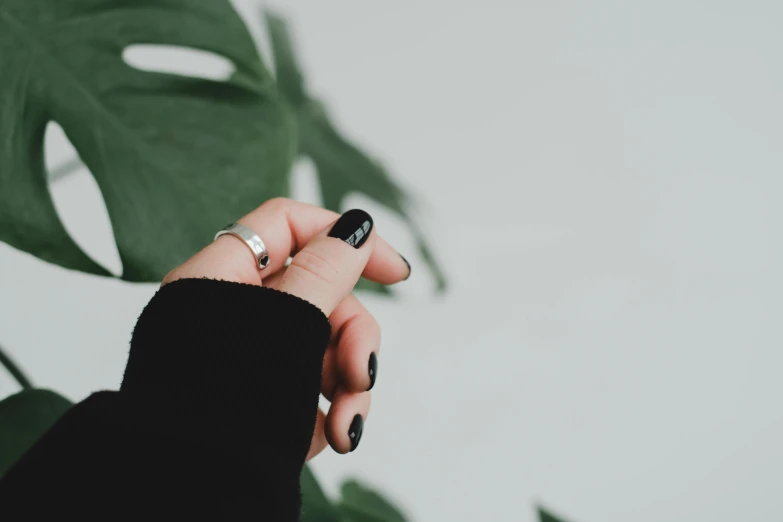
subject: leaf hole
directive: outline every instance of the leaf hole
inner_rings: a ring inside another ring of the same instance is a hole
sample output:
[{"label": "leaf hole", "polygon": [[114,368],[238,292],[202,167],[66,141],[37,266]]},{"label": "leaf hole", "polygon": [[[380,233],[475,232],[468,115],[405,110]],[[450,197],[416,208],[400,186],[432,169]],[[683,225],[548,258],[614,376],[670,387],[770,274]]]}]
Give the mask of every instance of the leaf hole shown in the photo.
[{"label": "leaf hole", "polygon": [[78,154],[60,126],[54,122],[50,122],[47,127],[44,141],[46,166],[49,174],[49,190],[57,213],[67,232],[83,251],[113,274],[118,275],[122,274],[122,264],[116,245],[108,212],[98,185],[94,178],[78,158]]},{"label": "leaf hole", "polygon": [[125,48],[122,57],[126,64],[141,71],[165,73],[217,81],[224,81],[231,77],[236,69],[234,63],[225,57],[212,52],[185,47],[154,44],[135,44]]},{"label": "leaf hole", "polygon": [[323,206],[324,202],[322,197],[320,181],[314,163],[308,158],[301,158],[296,160],[292,168],[290,185],[291,197],[296,200],[318,206]]}]

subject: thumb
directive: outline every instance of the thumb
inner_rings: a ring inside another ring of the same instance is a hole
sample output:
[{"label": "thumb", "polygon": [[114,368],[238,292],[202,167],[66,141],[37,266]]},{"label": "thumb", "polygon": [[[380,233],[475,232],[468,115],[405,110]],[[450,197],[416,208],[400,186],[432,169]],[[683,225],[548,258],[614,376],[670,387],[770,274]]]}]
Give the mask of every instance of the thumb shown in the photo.
[{"label": "thumb", "polygon": [[369,214],[361,210],[355,209],[346,212],[337,220],[315,237],[301,250],[295,255],[283,275],[278,289],[297,296],[317,306],[328,316],[341,301],[350,294],[361,275],[370,258],[374,244],[373,221]]}]

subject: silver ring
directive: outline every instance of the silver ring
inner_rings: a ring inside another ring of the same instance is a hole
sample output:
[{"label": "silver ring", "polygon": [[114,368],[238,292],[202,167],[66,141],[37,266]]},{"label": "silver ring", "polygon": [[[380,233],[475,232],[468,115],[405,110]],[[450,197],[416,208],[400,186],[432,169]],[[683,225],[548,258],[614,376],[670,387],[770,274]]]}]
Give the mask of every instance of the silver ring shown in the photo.
[{"label": "silver ring", "polygon": [[256,258],[258,269],[262,270],[268,266],[269,262],[269,257],[267,249],[264,243],[258,235],[254,233],[251,229],[239,223],[232,223],[221,230],[215,235],[214,240],[218,239],[220,236],[228,234],[236,237],[244,242],[250,249]]}]

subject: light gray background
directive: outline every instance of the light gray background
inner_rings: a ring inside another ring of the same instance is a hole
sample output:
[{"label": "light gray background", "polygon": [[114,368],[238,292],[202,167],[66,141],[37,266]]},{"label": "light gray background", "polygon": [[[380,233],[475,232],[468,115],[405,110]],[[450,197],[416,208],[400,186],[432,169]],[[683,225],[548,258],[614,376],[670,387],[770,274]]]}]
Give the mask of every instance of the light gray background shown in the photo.
[{"label": "light gray background", "polygon": [[[780,2],[676,1],[378,2],[309,0],[276,5],[293,19],[310,87],[325,98],[347,132],[382,157],[425,204],[419,215],[451,277],[450,293],[437,297],[401,223],[360,196],[350,202],[374,212],[381,232],[412,259],[414,274],[396,299],[364,298],[384,327],[384,345],[372,411],[360,449],[350,456],[324,455],[314,462],[318,474],[333,492],[342,477],[361,476],[406,506],[415,521],[533,520],[535,502],[581,522],[782,520],[783,514],[781,267],[783,88]],[[93,390],[119,385],[133,321],[156,288],[69,273],[0,244],[0,339],[41,384],[79,400]],[[120,268],[106,215],[92,179],[84,172],[58,183],[53,192],[68,228],[87,251],[116,271]],[[297,166],[296,197],[317,202],[311,165]],[[73,155],[55,128],[47,145],[51,165]],[[237,2],[265,46],[254,1]],[[0,396],[15,391],[11,379],[0,373]]]}]

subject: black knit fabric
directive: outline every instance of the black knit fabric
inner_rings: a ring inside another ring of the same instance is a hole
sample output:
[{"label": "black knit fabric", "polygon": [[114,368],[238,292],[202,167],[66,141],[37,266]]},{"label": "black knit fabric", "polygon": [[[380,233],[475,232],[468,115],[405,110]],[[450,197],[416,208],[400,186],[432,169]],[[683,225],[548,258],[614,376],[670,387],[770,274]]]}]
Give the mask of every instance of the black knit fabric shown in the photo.
[{"label": "black knit fabric", "polygon": [[155,519],[164,516],[185,519],[298,521],[300,506],[299,478],[315,426],[323,358],[330,334],[330,323],[318,308],[290,294],[255,286],[202,279],[188,279],[165,285],[145,308],[133,333],[129,360],[119,392],[99,392],[72,408],[0,482],[0,505],[3,513],[16,514],[11,520],[37,520],[41,515],[109,520],[140,517]]}]

